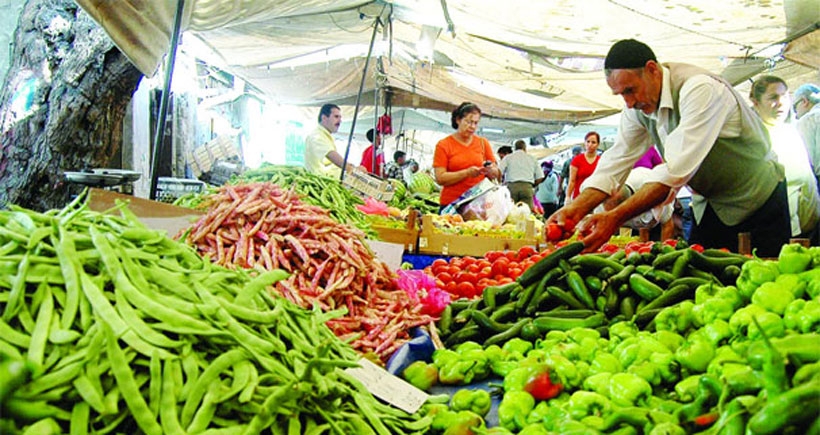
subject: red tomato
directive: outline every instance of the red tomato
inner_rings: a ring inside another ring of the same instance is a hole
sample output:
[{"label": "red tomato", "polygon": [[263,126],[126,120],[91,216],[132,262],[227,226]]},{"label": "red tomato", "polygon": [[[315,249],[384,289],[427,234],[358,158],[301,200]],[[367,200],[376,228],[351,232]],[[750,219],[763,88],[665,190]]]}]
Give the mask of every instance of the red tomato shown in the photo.
[{"label": "red tomato", "polygon": [[446,284],[439,279],[435,279],[436,287],[440,289],[444,289]]},{"label": "red tomato", "polygon": [[515,267],[509,269],[507,274],[509,278],[515,279],[519,277],[523,272],[521,268],[517,267]]},{"label": "red tomato", "polygon": [[507,258],[511,261],[516,261],[517,259],[517,251],[505,251],[504,255]]},{"label": "red tomato", "polygon": [[454,266],[460,268],[462,267],[463,263],[464,260],[460,257],[452,257],[449,264],[451,268],[452,267]]},{"label": "red tomato", "polygon": [[477,274],[478,278],[480,279],[485,278],[489,278],[493,276],[491,267],[484,267],[484,268],[480,270]]},{"label": "red tomato", "polygon": [[491,267],[492,263],[486,259],[482,259],[476,262],[482,270],[484,268],[487,267]]},{"label": "red tomato", "polygon": [[563,229],[557,224],[552,223],[547,225],[546,232],[546,237],[548,241],[558,241],[562,239],[563,235]]},{"label": "red tomato", "polygon": [[491,269],[491,274],[494,276],[499,276],[497,275],[506,276],[507,271],[509,262],[504,256],[503,261],[501,258],[497,260],[492,264]]},{"label": "red tomato", "polygon": [[500,285],[507,284],[512,282],[515,280],[512,278],[508,277],[504,276],[506,277],[501,277],[501,278],[497,280],[497,284]]},{"label": "red tomato", "polygon": [[519,249],[517,253],[517,258],[519,261],[528,258],[533,255],[537,252],[535,248],[532,246],[527,245],[520,248]]},{"label": "red tomato", "polygon": [[503,252],[499,251],[490,251],[485,254],[485,259],[491,262],[495,261],[495,260],[504,255]]},{"label": "red tomato", "polygon": [[461,268],[457,266],[452,266],[452,265],[448,267],[447,272],[454,277],[457,274],[461,271]]},{"label": "red tomato", "polygon": [[469,257],[462,257],[461,259],[461,263],[463,267],[467,267],[470,265],[474,264],[477,260],[475,257],[471,257],[467,256]]},{"label": "red tomato", "polygon": [[446,284],[452,281],[453,277],[450,273],[446,272],[443,272],[437,275],[436,274],[436,278]]},{"label": "red tomato", "polygon": [[448,264],[447,260],[440,258],[436,258],[431,264],[432,267],[441,266],[448,266]]},{"label": "red tomato", "polygon": [[689,246],[690,248],[700,253],[701,253],[704,251],[704,247],[701,245],[696,243]]},{"label": "red tomato", "polygon": [[445,284],[444,290],[452,294],[456,294],[456,290],[457,284],[453,281],[451,281]]},{"label": "red tomato", "polygon": [[460,296],[469,298],[475,296],[476,292],[475,285],[469,282],[461,282],[457,284],[455,293]]},{"label": "red tomato", "polygon": [[667,239],[663,241],[663,244],[667,246],[676,247],[677,245],[678,240],[676,239]]},{"label": "red tomato", "polygon": [[481,269],[481,268],[477,263],[473,263],[466,267],[466,269],[467,271],[473,273],[478,273]]},{"label": "red tomato", "polygon": [[432,267],[431,272],[432,275],[437,275],[443,272],[448,272],[450,266],[446,265],[437,265]]},{"label": "red tomato", "polygon": [[475,284],[478,280],[477,275],[473,273],[469,272],[462,272],[462,278],[459,282],[468,282],[472,284]]}]

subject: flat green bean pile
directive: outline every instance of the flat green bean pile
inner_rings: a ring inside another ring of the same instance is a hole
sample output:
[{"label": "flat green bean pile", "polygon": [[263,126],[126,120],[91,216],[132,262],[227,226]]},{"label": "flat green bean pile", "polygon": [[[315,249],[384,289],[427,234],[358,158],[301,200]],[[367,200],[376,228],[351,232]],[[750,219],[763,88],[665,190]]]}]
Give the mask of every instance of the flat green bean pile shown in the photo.
[{"label": "flat green bean pile", "polygon": [[107,213],[89,212],[82,196],[64,209],[41,214],[15,207],[0,212],[0,360],[23,360],[29,371],[18,388],[0,388],[0,433],[47,433],[244,434],[368,434],[425,433],[432,418],[408,414],[377,401],[361,384],[341,369],[356,366],[358,354],[335,336],[323,323],[344,312],[306,311],[281,298],[273,297],[266,288],[287,275],[279,269],[256,275],[222,268],[196,255],[194,250],[140,224],[122,204]]},{"label": "flat green bean pile", "polygon": [[260,168],[252,169],[245,172],[231,181],[233,183],[271,182],[287,189],[293,189],[303,196],[302,200],[311,205],[315,205],[327,209],[337,222],[353,225],[363,231],[370,238],[378,237],[365,214],[357,209],[356,205],[364,204],[363,200],[346,188],[339,180],[313,174],[298,166],[263,164]]}]

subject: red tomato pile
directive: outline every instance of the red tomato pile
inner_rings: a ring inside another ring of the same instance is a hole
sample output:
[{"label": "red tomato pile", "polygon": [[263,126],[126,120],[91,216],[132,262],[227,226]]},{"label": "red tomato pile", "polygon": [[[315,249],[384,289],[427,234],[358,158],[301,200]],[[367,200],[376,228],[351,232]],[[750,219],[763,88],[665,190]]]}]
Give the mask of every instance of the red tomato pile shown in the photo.
[{"label": "red tomato pile", "polygon": [[483,258],[471,257],[454,257],[449,260],[437,259],[424,270],[436,279],[438,287],[457,297],[473,298],[481,296],[487,286],[504,284],[512,282],[533,264],[549,254],[548,250],[538,252],[533,246],[525,246],[516,251],[489,251]]}]

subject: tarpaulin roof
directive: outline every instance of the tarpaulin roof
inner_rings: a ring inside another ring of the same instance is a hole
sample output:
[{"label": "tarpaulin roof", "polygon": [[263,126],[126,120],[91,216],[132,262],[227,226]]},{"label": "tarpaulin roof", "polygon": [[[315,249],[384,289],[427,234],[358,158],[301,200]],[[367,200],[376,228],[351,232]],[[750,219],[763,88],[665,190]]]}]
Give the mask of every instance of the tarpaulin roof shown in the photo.
[{"label": "tarpaulin roof", "polygon": [[[632,37],[651,45],[660,61],[689,62],[719,73],[748,90],[747,79],[767,70],[784,78],[792,89],[807,81],[820,81],[820,29],[820,0],[776,0],[751,2],[747,0],[404,0],[382,1],[342,0],[186,0],[182,20],[183,42],[196,38],[214,51],[210,61],[257,87],[278,102],[313,106],[326,102],[351,105],[356,101],[371,40],[375,41],[360,103],[372,105],[374,88],[389,96],[392,106],[449,110],[462,101],[476,102],[490,117],[551,123],[575,123],[599,118],[619,111],[623,102],[607,88],[601,69],[603,58],[614,41]],[[76,0],[106,30],[121,50],[147,75],[154,74],[168,50],[176,4],[172,1],[131,0]]]}]

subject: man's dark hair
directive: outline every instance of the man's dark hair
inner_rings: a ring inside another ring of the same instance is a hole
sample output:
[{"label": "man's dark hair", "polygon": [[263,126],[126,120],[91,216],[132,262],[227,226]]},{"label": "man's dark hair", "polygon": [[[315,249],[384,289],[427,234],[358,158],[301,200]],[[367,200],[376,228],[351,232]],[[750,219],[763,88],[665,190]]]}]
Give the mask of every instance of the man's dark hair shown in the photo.
[{"label": "man's dark hair", "polygon": [[657,62],[656,56],[649,46],[641,42],[634,39],[626,39],[615,42],[610,49],[605,59],[604,66],[605,71],[620,69],[634,69],[643,68],[649,60]]},{"label": "man's dark hair", "polygon": [[500,155],[504,155],[511,154],[513,150],[512,149],[510,146],[505,146],[507,145],[500,147],[499,147],[497,151],[498,154]]},{"label": "man's dark hair", "polygon": [[397,162],[399,158],[403,157],[407,154],[403,151],[398,150],[394,152],[393,157],[394,161],[396,161]]},{"label": "man's dark hair", "polygon": [[452,128],[457,129],[458,127],[458,121],[465,117],[467,114],[474,113],[482,114],[481,109],[476,105],[472,103],[468,102],[463,102],[455,109],[453,111],[451,115],[451,124]]},{"label": "man's dark hair", "polygon": [[325,104],[321,107],[317,120],[320,124],[322,116],[328,116],[328,118],[331,114],[333,109],[341,110],[340,109],[338,105],[327,103],[329,104]]},{"label": "man's dark hair", "polygon": [[516,150],[525,150],[526,148],[526,142],[523,140],[517,140],[514,144]]},{"label": "man's dark hair", "polygon": [[374,143],[375,131],[375,130],[371,128],[371,129],[367,131],[366,136],[367,140],[371,143]]}]

